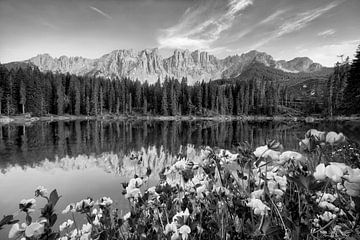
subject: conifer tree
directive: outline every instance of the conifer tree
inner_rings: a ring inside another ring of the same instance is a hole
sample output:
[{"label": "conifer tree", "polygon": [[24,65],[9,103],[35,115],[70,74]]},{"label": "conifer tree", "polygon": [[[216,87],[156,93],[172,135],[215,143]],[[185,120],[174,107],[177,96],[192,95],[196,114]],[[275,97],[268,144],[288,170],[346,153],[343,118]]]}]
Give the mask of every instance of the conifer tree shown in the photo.
[{"label": "conifer tree", "polygon": [[347,113],[358,114],[360,114],[360,60],[360,46],[359,44],[356,54],[355,59],[354,59],[350,69],[347,81],[347,84],[344,91],[344,109],[345,109]]}]

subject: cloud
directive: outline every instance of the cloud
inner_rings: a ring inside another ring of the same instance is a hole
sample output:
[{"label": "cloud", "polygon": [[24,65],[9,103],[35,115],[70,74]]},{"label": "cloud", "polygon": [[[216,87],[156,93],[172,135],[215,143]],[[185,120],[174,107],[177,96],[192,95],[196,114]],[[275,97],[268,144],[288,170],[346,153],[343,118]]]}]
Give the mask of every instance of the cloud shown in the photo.
[{"label": "cloud", "polygon": [[226,0],[225,5],[223,0],[202,0],[198,4],[187,9],[180,19],[178,23],[171,27],[161,30],[160,34],[157,40],[160,48],[174,48],[205,49],[209,49],[212,44],[221,37],[224,31],[228,30],[232,26],[235,19],[244,9],[253,4],[253,0]]},{"label": "cloud", "polygon": [[329,29],[318,33],[318,36],[327,37],[333,35],[336,31],[333,29]]},{"label": "cloud", "polygon": [[259,24],[264,24],[269,23],[277,19],[280,15],[284,14],[287,10],[285,9],[280,9],[278,10],[261,21]]},{"label": "cloud", "polygon": [[340,55],[344,55],[344,60],[348,55],[351,61],[354,57],[357,48],[360,43],[360,39],[355,39],[357,40],[348,40],[337,43],[323,45],[315,47],[300,49],[299,52],[300,53],[309,57],[315,61],[320,63],[326,66],[333,67],[336,62],[342,60],[337,57]]},{"label": "cloud", "polygon": [[330,10],[334,8],[344,1],[335,1],[323,7],[321,7],[313,10],[309,10],[296,15],[295,17],[289,17],[291,18],[285,20],[285,23],[284,23],[277,27],[275,31],[270,32],[270,34],[266,37],[257,43],[252,46],[252,49],[256,49],[264,45],[269,42],[282,36],[302,29],[308,25],[309,23],[318,18]]},{"label": "cloud", "polygon": [[108,14],[95,7],[91,6],[89,6],[89,8],[105,17],[109,19],[112,19],[112,17]]}]

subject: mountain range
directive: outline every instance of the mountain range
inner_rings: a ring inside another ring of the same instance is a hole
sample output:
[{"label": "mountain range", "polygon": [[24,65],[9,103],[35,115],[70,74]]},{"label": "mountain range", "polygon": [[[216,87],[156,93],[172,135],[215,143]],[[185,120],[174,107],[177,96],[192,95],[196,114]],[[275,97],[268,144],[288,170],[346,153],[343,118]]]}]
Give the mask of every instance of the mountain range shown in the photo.
[{"label": "mountain range", "polygon": [[189,85],[202,80],[206,81],[220,79],[226,79],[235,78],[241,75],[247,68],[255,63],[259,63],[268,68],[275,69],[288,73],[316,73],[326,68],[306,57],[298,57],[289,61],[281,60],[277,61],[270,55],[263,52],[259,52],[254,50],[240,55],[235,55],[220,59],[206,52],[183,50],[176,49],[170,57],[164,58],[159,52],[157,48],[138,51],[132,50],[115,50],[96,59],[91,59],[80,57],[72,57],[62,56],[58,58],[54,58],[47,54],[41,54],[23,62],[29,64],[36,65],[40,70],[44,72],[48,71],[62,73],[68,73],[83,76],[91,76],[108,78],[113,79],[126,77],[143,82],[146,80],[152,83],[167,76],[179,79],[183,77],[187,77]]}]

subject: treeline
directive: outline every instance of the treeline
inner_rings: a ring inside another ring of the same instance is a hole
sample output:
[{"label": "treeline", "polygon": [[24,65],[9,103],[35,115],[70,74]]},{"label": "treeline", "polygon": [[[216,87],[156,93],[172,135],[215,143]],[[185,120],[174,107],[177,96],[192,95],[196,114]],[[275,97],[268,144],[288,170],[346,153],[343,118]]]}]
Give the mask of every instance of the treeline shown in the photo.
[{"label": "treeline", "polygon": [[351,64],[348,58],[341,63],[337,63],[334,68],[334,72],[329,78],[327,83],[326,90],[325,98],[326,106],[325,111],[330,115],[337,115],[342,114],[346,115],[355,114],[360,114],[360,44],[355,56]]},{"label": "treeline", "polygon": [[157,81],[154,85],[146,82],[134,81],[127,78],[114,80],[59,74],[48,72],[43,74],[37,67],[30,67],[8,70],[4,66],[0,66],[0,113],[7,115],[30,113],[34,116],[42,116],[48,114],[94,115],[113,114],[148,114],[169,116],[182,115],[241,115],[260,114],[271,115],[278,114],[281,106],[286,105],[289,98],[286,87],[281,86],[272,81],[258,81],[254,80],[242,81],[232,84],[219,84],[211,81],[207,83],[203,82],[188,86],[186,78],[181,80],[166,78],[163,82]]}]

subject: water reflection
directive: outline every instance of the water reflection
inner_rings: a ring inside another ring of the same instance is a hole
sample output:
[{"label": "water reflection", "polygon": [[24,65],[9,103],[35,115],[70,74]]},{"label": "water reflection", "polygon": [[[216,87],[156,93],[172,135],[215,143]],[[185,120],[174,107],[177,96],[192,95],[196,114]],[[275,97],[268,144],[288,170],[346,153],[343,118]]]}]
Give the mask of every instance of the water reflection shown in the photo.
[{"label": "water reflection", "polygon": [[[303,138],[305,131],[311,128],[328,131],[333,130],[338,131],[355,140],[359,141],[360,133],[360,123],[317,123],[313,124],[264,122],[260,123],[255,123],[235,121],[229,122],[195,121],[118,121],[111,122],[93,121],[75,121],[67,122],[62,121],[49,123],[43,122],[37,123],[27,126],[20,126],[12,125],[0,126],[0,176],[0,215],[8,214],[16,211],[17,205],[21,199],[33,197],[33,191],[39,185],[43,185],[49,189],[56,188],[62,197],[58,207],[58,213],[70,202],[78,201],[89,196],[96,198],[107,196],[112,198],[119,209],[126,209],[127,203],[121,193],[121,182],[125,181],[135,174],[144,175],[149,167],[153,173],[149,181],[156,181],[157,173],[164,167],[175,161],[177,153],[185,152],[189,159],[201,158],[201,152],[198,147],[205,145],[229,149],[238,142],[247,141],[254,147],[264,144],[267,139],[276,139],[283,143],[285,149],[298,149],[298,138]],[[7,239],[8,229],[0,231],[0,239]],[[138,154],[138,159],[131,160],[131,154]],[[65,216],[59,216],[59,222],[65,220]]]}]

